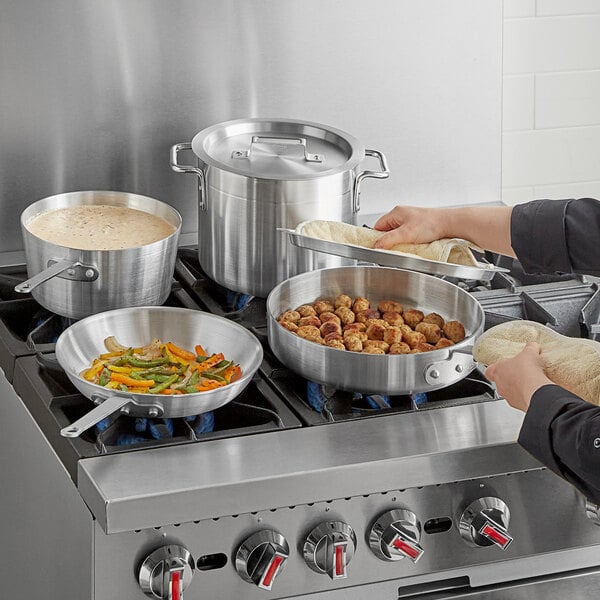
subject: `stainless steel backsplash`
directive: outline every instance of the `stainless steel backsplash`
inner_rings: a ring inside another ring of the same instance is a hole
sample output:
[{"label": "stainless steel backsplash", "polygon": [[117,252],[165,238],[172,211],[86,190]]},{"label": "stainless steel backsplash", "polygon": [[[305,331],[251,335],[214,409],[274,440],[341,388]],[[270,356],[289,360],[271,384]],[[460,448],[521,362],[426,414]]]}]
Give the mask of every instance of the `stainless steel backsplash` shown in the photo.
[{"label": "stainless steel backsplash", "polygon": [[174,174],[169,167],[169,148],[173,143],[188,141],[204,127],[227,119],[258,116],[294,118],[319,122],[342,129],[387,155],[392,174],[389,180],[364,182],[361,214],[380,213],[399,202],[426,204],[457,204],[498,201],[500,194],[501,76],[502,0],[455,0],[175,0],[0,0],[0,253],[23,249],[18,217],[27,205],[46,196],[69,191],[108,189],[145,194],[174,205],[184,217],[183,232],[191,238],[197,230],[197,195],[194,177]]}]

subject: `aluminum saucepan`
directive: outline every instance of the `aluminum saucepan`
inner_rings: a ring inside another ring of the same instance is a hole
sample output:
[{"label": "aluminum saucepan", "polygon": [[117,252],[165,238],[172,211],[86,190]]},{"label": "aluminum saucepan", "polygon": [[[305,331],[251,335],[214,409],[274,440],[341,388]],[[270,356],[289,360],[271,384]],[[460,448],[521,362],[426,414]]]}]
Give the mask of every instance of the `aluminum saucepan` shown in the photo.
[{"label": "aluminum saucepan", "polygon": [[[28,280],[17,285],[14,290],[21,293],[31,293],[38,303],[53,312],[69,318],[78,319],[103,311],[134,306],[163,304],[170,293],[182,220],[179,212],[169,205],[153,198],[131,193],[111,191],[77,191],[51,196],[35,202],[26,208],[21,215],[21,226],[27,263]],[[82,250],[52,243],[33,234],[28,228],[29,223],[40,214],[50,211],[92,205],[107,205],[139,210],[161,218],[172,226],[172,233],[164,238],[152,243],[141,246],[107,250]]]},{"label": "aluminum saucepan", "polygon": [[[262,347],[257,338],[242,326],[222,317],[184,308],[153,306],[120,309],[96,314],[75,323],[65,330],[57,341],[55,350],[57,360],[74,386],[97,406],[77,421],[61,430],[61,435],[65,437],[76,437],[106,417],[118,411],[127,415],[143,417],[185,417],[212,411],[228,403],[244,390],[261,364],[263,353]],[[103,341],[110,336],[115,336],[120,343],[129,347],[138,347],[148,344],[154,337],[164,342],[172,342],[184,348],[192,348],[197,344],[202,345],[209,353],[220,352],[228,359],[240,365],[242,372],[241,378],[223,387],[208,391],[180,395],[142,394],[107,389],[84,379],[81,375],[99,355],[107,352]]]},{"label": "aluminum saucepan", "polygon": [[[398,269],[373,266],[355,266],[324,269],[298,275],[283,282],[273,289],[267,300],[268,338],[270,346],[276,356],[288,367],[307,379],[346,391],[395,395],[432,391],[445,387],[467,376],[477,366],[472,356],[473,342],[484,330],[484,310],[472,295],[451,283],[430,275]],[[375,355],[339,350],[303,339],[280,325],[276,320],[283,312],[322,298],[335,298],[339,293],[353,297],[365,297],[374,305],[383,300],[396,300],[406,308],[417,308],[425,313],[432,312],[438,313],[446,320],[457,320],[463,324],[466,332],[465,339],[451,347],[417,354]]]}]

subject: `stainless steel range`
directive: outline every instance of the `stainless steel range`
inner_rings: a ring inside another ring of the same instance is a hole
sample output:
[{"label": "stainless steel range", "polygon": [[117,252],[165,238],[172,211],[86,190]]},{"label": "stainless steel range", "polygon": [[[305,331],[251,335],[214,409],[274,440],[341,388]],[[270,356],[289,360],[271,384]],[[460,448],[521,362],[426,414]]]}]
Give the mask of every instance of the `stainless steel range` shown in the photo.
[{"label": "stainless steel range", "polygon": [[[89,401],[77,393],[53,359],[53,342],[69,321],[42,309],[33,299],[16,298],[11,289],[26,276],[22,267],[6,268],[0,276],[0,431],[2,541],[4,549],[0,570],[4,597],[93,600],[157,598],[218,600],[301,597],[312,600],[357,599],[526,598],[595,597],[600,586],[600,531],[597,507],[590,505],[569,485],[543,467],[516,444],[522,416],[499,398],[480,370],[446,388],[424,395],[389,397],[343,393],[308,382],[280,364],[268,350],[264,301],[229,292],[202,275],[193,250],[181,249],[168,304],[223,314],[245,325],[264,342],[265,358],[251,385],[235,401],[202,417],[167,420],[136,419],[124,415],[106,420],[77,439],[60,437],[59,430],[89,410]],[[497,274],[490,283],[460,281],[485,307],[487,327],[509,319],[534,319],[571,336],[600,337],[600,282],[591,278],[531,278],[512,265],[510,275]]]}]

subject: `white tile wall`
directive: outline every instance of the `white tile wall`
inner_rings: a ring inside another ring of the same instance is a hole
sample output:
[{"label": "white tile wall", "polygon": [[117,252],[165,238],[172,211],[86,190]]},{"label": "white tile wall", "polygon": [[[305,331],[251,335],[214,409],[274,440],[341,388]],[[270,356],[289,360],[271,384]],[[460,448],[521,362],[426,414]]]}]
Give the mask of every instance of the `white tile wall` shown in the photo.
[{"label": "white tile wall", "polygon": [[503,69],[503,126],[502,199],[506,204],[515,204],[535,198],[557,198],[590,196],[600,198],[600,0],[504,0]]}]

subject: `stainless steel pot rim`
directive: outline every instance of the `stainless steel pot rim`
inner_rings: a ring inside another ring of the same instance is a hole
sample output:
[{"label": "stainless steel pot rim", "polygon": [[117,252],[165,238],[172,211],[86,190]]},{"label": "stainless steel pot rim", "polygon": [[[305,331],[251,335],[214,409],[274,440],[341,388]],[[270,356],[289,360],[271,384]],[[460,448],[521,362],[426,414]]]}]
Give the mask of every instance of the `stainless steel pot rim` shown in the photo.
[{"label": "stainless steel pot rim", "polygon": [[297,126],[309,128],[323,132],[326,140],[331,141],[335,138],[343,141],[348,148],[348,157],[344,162],[330,169],[304,174],[297,173],[287,176],[283,174],[275,176],[264,176],[252,174],[252,178],[258,180],[271,180],[294,181],[319,179],[353,170],[365,157],[365,149],[358,139],[343,131],[330,126],[314,122],[282,118],[248,118],[244,119],[237,119],[215,124],[204,129],[196,134],[193,138],[191,144],[194,153],[205,164],[246,178],[250,176],[248,171],[237,167],[229,162],[225,163],[214,158],[206,149],[206,142],[211,141],[219,141],[227,138],[226,131],[233,129],[241,133],[251,134],[261,126],[269,124]]},{"label": "stainless steel pot rim", "polygon": [[[239,387],[245,387],[247,383],[254,375],[263,358],[263,351],[259,341],[253,334],[241,325],[220,316],[191,309],[180,307],[150,306],[139,306],[137,307],[121,308],[94,314],[84,318],[68,327],[57,339],[55,350],[60,364],[61,348],[68,336],[77,335],[77,330],[87,328],[95,321],[103,320],[112,314],[125,314],[143,311],[149,312],[183,314],[197,313],[202,320],[220,322],[237,331],[247,338],[255,338],[255,355],[246,368],[239,379],[227,385],[227,389],[232,390]],[[148,404],[154,397],[165,401],[165,396],[160,394],[138,393],[125,392],[120,390],[110,390],[86,380],[77,371],[70,371],[69,375],[87,386],[90,386],[99,391],[93,396],[103,399],[113,396],[133,399],[148,399]],[[186,396],[198,396],[209,398],[214,395],[222,394],[224,388],[218,388],[192,394]],[[104,351],[99,343],[98,355]],[[67,365],[61,365],[65,370]]]}]

